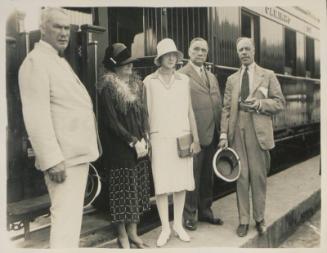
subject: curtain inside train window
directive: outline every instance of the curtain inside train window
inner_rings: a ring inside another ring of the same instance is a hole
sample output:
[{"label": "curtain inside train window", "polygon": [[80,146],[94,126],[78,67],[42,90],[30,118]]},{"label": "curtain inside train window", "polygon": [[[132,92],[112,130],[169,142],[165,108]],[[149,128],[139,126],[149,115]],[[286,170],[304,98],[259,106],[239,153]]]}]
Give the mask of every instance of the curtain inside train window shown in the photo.
[{"label": "curtain inside train window", "polygon": [[315,61],[314,41],[312,38],[308,37],[306,37],[306,76],[309,77],[313,77],[314,73]]},{"label": "curtain inside train window", "polygon": [[296,35],[295,31],[285,28],[285,34],[284,32],[285,41],[284,46],[285,44],[285,62],[284,73],[287,75],[292,75],[296,73]]}]

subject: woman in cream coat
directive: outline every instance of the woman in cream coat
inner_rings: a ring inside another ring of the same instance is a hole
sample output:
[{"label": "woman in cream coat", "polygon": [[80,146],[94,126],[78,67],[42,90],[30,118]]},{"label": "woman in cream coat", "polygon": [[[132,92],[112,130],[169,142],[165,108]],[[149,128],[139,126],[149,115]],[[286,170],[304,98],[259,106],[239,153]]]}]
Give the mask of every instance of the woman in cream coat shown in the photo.
[{"label": "woman in cream coat", "polygon": [[182,216],[185,200],[185,196],[186,190],[190,191],[194,190],[193,164],[192,157],[180,158],[178,155],[176,138],[191,133],[194,141],[191,145],[191,152],[196,153],[200,152],[200,147],[194,115],[191,104],[189,81],[188,76],[175,72],[175,67],[177,62],[182,59],[182,53],[177,50],[173,40],[166,38],[159,42],[157,46],[158,55],[155,59],[155,64],[160,68],[145,78],[144,82],[146,99],[149,117],[150,133],[150,141],[152,149],[152,167],[156,199],[158,210],[162,225],[162,231],[157,241],[157,246],[162,246],[166,244],[170,236],[171,231],[169,226],[168,207],[168,194],[173,192],[174,206],[174,223],[173,228],[177,236],[184,241],[190,241],[189,237],[182,225]]}]

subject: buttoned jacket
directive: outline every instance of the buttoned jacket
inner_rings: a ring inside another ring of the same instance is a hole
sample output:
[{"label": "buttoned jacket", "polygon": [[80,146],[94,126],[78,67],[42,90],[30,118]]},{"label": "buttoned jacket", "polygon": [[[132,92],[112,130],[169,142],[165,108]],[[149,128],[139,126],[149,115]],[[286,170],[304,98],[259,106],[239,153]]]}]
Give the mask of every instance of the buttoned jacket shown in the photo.
[{"label": "buttoned jacket", "polygon": [[[285,100],[281,90],[281,87],[273,71],[261,67],[257,65],[254,66],[253,85],[249,98],[256,98],[260,100],[260,108],[257,112],[251,113],[253,120],[256,135],[259,143],[262,149],[267,150],[271,149],[275,146],[273,132],[272,116],[284,109],[285,104]],[[230,144],[234,139],[235,126],[237,122],[239,106],[241,70],[240,68],[237,72],[228,77],[224,95],[224,104],[221,117],[221,135],[227,135]]]},{"label": "buttoned jacket", "polygon": [[205,83],[194,68],[190,63],[188,63],[178,71],[181,73],[185,74],[189,77],[190,81],[190,86],[192,105],[196,121],[198,132],[200,144],[205,146],[210,144],[213,139],[215,128],[219,137],[220,120],[222,107],[222,101],[220,93],[218,81],[214,75],[210,71],[204,70],[208,80],[208,83]]},{"label": "buttoned jacket", "polygon": [[86,162],[93,161],[98,159],[100,146],[98,140],[96,122],[90,97],[85,87],[73,71],[68,63],[64,58],[60,58],[55,49],[45,42],[39,42],[27,56],[20,67],[19,74],[19,84],[22,104],[22,108],[25,126],[36,158],[36,167],[41,170],[46,170],[63,161],[66,166],[71,166]]}]

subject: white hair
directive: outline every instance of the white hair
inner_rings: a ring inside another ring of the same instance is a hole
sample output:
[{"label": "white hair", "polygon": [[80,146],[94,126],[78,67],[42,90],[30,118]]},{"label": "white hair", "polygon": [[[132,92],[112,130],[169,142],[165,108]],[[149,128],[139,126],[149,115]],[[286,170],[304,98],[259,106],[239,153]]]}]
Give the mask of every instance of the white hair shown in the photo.
[{"label": "white hair", "polygon": [[255,47],[254,42],[252,38],[246,37],[239,37],[236,42],[236,48],[238,45],[242,40],[249,41],[253,47],[254,49]]},{"label": "white hair", "polygon": [[68,15],[68,14],[65,9],[58,7],[47,7],[44,9],[42,9],[41,13],[40,22],[40,26],[41,28],[45,26],[49,20],[53,12],[60,12],[66,15]]}]

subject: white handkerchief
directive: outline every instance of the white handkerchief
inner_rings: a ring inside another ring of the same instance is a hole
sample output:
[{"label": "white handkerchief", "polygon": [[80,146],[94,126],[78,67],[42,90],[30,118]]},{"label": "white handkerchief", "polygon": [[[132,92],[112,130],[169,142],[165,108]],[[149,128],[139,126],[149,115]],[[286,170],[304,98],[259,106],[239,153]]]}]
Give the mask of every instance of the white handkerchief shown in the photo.
[{"label": "white handkerchief", "polygon": [[259,91],[264,95],[264,98],[267,98],[268,96],[268,89],[264,87],[259,87],[258,90]]}]

